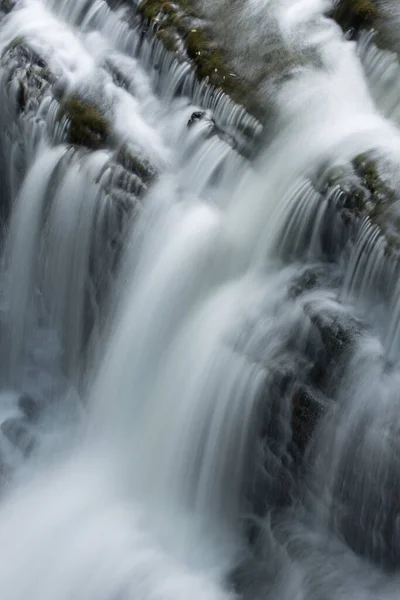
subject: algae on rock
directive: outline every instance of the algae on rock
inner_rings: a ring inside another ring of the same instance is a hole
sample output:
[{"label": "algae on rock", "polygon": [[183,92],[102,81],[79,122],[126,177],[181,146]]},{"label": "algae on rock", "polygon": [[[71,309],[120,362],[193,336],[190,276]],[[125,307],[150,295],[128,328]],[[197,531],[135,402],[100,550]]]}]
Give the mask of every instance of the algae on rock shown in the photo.
[{"label": "algae on rock", "polygon": [[69,121],[68,140],[72,144],[84,146],[90,149],[98,149],[106,146],[111,133],[111,126],[108,120],[102,113],[98,107],[81,99],[77,96],[73,95],[61,102],[60,109],[61,115],[66,117]]}]

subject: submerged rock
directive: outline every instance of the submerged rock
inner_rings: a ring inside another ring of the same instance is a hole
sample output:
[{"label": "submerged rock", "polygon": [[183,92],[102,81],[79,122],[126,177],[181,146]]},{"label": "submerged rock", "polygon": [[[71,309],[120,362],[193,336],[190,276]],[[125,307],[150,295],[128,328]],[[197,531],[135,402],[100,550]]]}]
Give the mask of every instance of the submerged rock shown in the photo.
[{"label": "submerged rock", "polygon": [[2,423],[1,430],[3,434],[14,447],[18,448],[27,458],[32,452],[36,446],[36,442],[33,435],[26,424],[20,418],[10,418]]},{"label": "submerged rock", "polygon": [[30,396],[24,393],[18,400],[18,406],[21,411],[26,419],[31,422],[35,422],[38,420],[40,413],[40,408],[38,403]]}]

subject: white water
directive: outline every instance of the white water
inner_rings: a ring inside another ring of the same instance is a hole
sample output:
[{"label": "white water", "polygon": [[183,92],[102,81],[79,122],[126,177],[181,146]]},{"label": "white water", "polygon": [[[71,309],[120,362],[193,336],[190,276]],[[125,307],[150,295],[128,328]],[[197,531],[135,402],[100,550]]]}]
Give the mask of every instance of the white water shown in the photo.
[{"label": "white water", "polygon": [[[187,65],[176,64],[147,39],[140,48],[138,30],[130,30],[124,22],[124,9],[113,13],[102,0],[90,3],[25,0],[0,23],[0,51],[20,35],[46,60],[60,87],[98,102],[111,122],[117,138],[155,166],[159,177],[140,202],[132,198],[134,219],[125,218],[123,261],[117,278],[109,237],[118,222],[115,191],[118,178],[112,149],[95,152],[73,151],[61,143],[64,129],[53,126],[58,104],[45,96],[38,111],[15,117],[15,91],[5,85],[8,67],[3,65],[2,92],[7,109],[1,121],[5,187],[13,203],[4,250],[1,296],[2,420],[19,417],[15,403],[21,391],[30,394],[42,409],[39,420],[24,424],[37,441],[31,456],[25,460],[5,435],[0,438],[0,453],[7,472],[0,501],[0,590],[6,600],[103,600],[254,597],[293,599],[396,598],[400,587],[396,575],[386,575],[385,569],[397,571],[399,539],[396,506],[398,487],[398,362],[399,332],[398,285],[393,285],[379,301],[371,294],[384,254],[369,225],[361,229],[354,244],[338,251],[340,222],[332,211],[338,192],[322,197],[314,183],[323,168],[347,165],[354,156],[372,149],[398,163],[400,142],[394,101],[381,104],[379,69],[363,69],[360,56],[368,67],[368,52],[343,39],[337,26],[321,15],[327,3],[312,1],[252,2],[236,17],[245,32],[258,14],[279,28],[281,42],[298,51],[316,50],[320,59],[298,67],[274,92],[279,113],[256,162],[251,166],[211,130],[206,119],[187,129],[192,113],[207,102],[206,86],[191,86]],[[347,356],[328,366],[319,392],[327,409],[304,460],[302,478],[293,467],[291,415],[294,385],[309,385],[308,373],[324,351],[316,321],[358,329],[358,319],[365,324]],[[208,103],[212,115],[230,131],[243,116],[242,111],[218,95]],[[318,274],[318,287],[291,292],[310,270]],[[116,65],[127,81],[126,90],[114,83],[106,62]],[[261,19],[252,44],[264,33]],[[100,298],[97,277],[108,293]],[[24,170],[17,160],[23,151]]]}]

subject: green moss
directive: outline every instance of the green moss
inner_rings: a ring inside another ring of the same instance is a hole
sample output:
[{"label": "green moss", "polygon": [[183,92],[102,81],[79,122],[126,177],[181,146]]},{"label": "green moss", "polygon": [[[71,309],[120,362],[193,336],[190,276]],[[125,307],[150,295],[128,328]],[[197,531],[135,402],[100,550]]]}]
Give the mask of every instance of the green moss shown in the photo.
[{"label": "green moss", "polygon": [[142,0],[138,8],[145,18],[150,19],[156,19],[161,16],[169,20],[174,13],[183,11],[188,16],[196,17],[192,4],[186,0],[176,0],[173,2],[166,0]]},{"label": "green moss", "polygon": [[178,48],[177,38],[171,30],[167,29],[161,29],[155,33],[156,38],[160,40],[163,44],[167,51],[172,52],[176,52]]},{"label": "green moss", "polygon": [[357,173],[361,176],[368,190],[374,195],[383,191],[384,187],[380,177],[376,163],[366,154],[362,154],[355,157],[353,164]]},{"label": "green moss", "polygon": [[341,26],[345,30],[352,28],[358,30],[362,28],[368,29],[376,27],[380,15],[375,0],[339,0],[331,15]]},{"label": "green moss", "polygon": [[111,133],[111,127],[109,121],[106,119],[97,106],[86,102],[76,96],[72,96],[65,100],[60,107],[61,115],[66,117],[70,123],[68,134],[68,139],[70,143],[87,147],[91,149],[97,149],[105,146]]},{"label": "green moss", "polygon": [[384,182],[378,168],[376,161],[369,154],[360,154],[353,161],[353,165],[356,172],[360,178],[363,185],[369,192],[373,208],[370,212],[372,218],[381,214],[395,199],[394,191]]},{"label": "green moss", "polygon": [[199,26],[199,18],[189,0],[176,0],[172,2],[164,0],[143,0],[138,7],[144,18],[154,21],[157,28],[156,36],[164,45],[167,50],[173,52],[178,50],[178,42],[180,38],[186,50],[188,59],[192,62],[196,76],[200,82],[206,78],[214,87],[219,88],[228,95],[238,104],[243,106],[249,113],[259,119],[263,119],[264,115],[263,104],[257,96],[252,86],[234,75],[229,67],[229,59],[221,48],[215,44],[201,24]]},{"label": "green moss", "polygon": [[361,189],[357,190],[360,196],[359,211],[368,216],[372,224],[377,225],[386,243],[385,254],[389,255],[400,250],[400,239],[398,233],[400,230],[399,224],[400,222],[392,212],[391,208],[396,200],[396,193],[383,179],[378,167],[377,161],[373,159],[369,153],[358,155],[353,161],[353,165],[356,172],[359,177],[365,192]]}]

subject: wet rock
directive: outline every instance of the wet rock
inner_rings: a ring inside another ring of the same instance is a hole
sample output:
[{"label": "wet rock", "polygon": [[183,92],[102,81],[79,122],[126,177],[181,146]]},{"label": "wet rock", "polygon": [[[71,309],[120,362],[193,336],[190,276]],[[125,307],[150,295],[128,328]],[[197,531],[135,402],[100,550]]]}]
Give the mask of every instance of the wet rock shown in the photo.
[{"label": "wet rock", "polygon": [[33,49],[29,45],[22,37],[16,37],[4,49],[1,56],[1,61],[2,65],[8,72],[8,78],[11,83],[10,89],[14,90],[16,109],[17,114],[31,112],[35,112],[43,98],[55,81],[55,77],[49,70],[45,60]]},{"label": "wet rock", "polygon": [[0,10],[3,14],[7,14],[12,11],[15,5],[15,2],[12,0],[1,0],[0,3]]},{"label": "wet rock", "polygon": [[360,326],[356,320],[346,316],[342,318],[339,315],[329,314],[311,314],[311,319],[313,323],[318,330],[324,347],[331,360],[338,361],[343,355],[349,351],[352,343],[360,330]]},{"label": "wet rock", "polygon": [[303,308],[311,321],[312,327],[309,332],[309,337],[306,347],[306,351],[313,366],[307,375],[307,384],[329,397],[333,396],[347,364],[347,359],[351,352],[357,337],[361,334],[362,326],[356,319],[345,313],[324,311],[317,311],[314,306],[307,305]]},{"label": "wet rock", "polygon": [[342,28],[345,31],[352,30],[353,36],[357,34],[360,29],[368,29],[375,28],[379,25],[380,13],[376,0],[338,0],[330,14],[330,15]]},{"label": "wet rock", "polygon": [[[373,230],[379,233],[385,255],[397,261],[400,259],[400,217],[399,206],[400,197],[398,191],[400,184],[400,176],[397,165],[393,160],[379,152],[371,150],[356,156],[348,165],[334,169],[324,169],[321,180],[317,185],[317,189],[324,188],[323,197],[331,196],[334,200],[332,207],[334,214],[330,214],[327,224],[327,238],[337,231],[341,234],[332,254],[332,259],[337,260],[344,248],[353,245],[358,238],[360,227],[363,227],[367,218]],[[342,230],[337,222],[334,228],[331,221],[339,215],[342,226]]]},{"label": "wet rock", "polygon": [[63,101],[60,106],[60,115],[68,119],[69,123],[68,136],[68,141],[74,145],[83,146],[95,150],[106,147],[111,134],[111,124],[98,107],[76,96],[71,96]]},{"label": "wet rock", "polygon": [[24,111],[27,103],[27,91],[24,84],[20,79],[18,82],[18,84],[17,101],[19,109],[22,113]]},{"label": "wet rock", "polygon": [[204,118],[206,114],[205,111],[196,111],[194,112],[193,112],[187,124],[188,128],[192,127],[191,126]]},{"label": "wet rock", "polygon": [[129,78],[114,61],[110,60],[106,60],[104,65],[105,69],[109,72],[112,78],[115,85],[129,91],[131,84]]},{"label": "wet rock", "polygon": [[292,285],[289,291],[289,297],[294,299],[309,291],[313,289],[317,286],[318,282],[318,276],[314,269],[307,269]]},{"label": "wet rock", "polygon": [[151,164],[149,160],[144,157],[141,157],[139,152],[136,148],[132,148],[125,144],[119,148],[116,157],[116,162],[124,167],[124,169],[134,175],[146,186],[150,185],[154,181],[157,176],[157,169]]},{"label": "wet rock", "polygon": [[35,422],[38,420],[40,413],[40,408],[38,404],[31,396],[25,394],[19,397],[18,406],[21,411],[26,419],[31,422]]},{"label": "wet rock", "polygon": [[320,393],[305,385],[300,385],[294,391],[292,398],[292,414],[291,418],[292,436],[292,440],[295,447],[296,459],[303,456],[310,441],[315,431],[317,425],[324,411],[325,406]]},{"label": "wet rock", "polygon": [[248,113],[259,120],[263,120],[265,113],[264,102],[259,98],[254,86],[250,85],[243,79],[234,74],[224,51],[210,34],[209,28],[197,13],[195,4],[187,0],[177,0],[173,2],[162,0],[142,0],[137,7],[144,21],[152,24],[151,31],[163,44],[167,51],[175,53],[179,60],[185,60],[191,63],[194,73],[199,81],[207,80],[210,85],[221,90],[226,94],[236,103],[244,107]]},{"label": "wet rock", "polygon": [[27,457],[31,454],[36,445],[34,437],[27,426],[21,419],[15,418],[8,418],[1,426],[1,431],[11,444],[17,448]]}]

